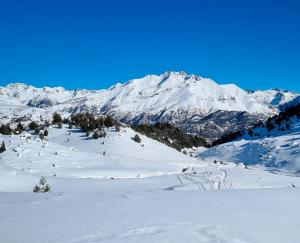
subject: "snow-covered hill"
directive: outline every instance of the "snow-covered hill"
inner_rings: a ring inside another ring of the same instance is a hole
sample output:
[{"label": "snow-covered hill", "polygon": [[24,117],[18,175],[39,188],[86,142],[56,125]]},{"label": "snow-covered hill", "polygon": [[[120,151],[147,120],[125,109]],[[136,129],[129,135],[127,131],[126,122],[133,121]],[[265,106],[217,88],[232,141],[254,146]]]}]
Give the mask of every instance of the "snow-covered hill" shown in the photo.
[{"label": "snow-covered hill", "polygon": [[212,80],[194,75],[189,75],[183,72],[167,72],[160,75],[148,75],[142,78],[129,81],[123,84],[117,84],[106,90],[93,91],[83,90],[68,91],[60,87],[56,88],[37,88],[23,84],[16,83],[0,88],[0,100],[1,122],[15,121],[19,118],[25,119],[49,119],[54,111],[67,115],[78,112],[88,111],[96,113],[109,114],[127,123],[143,123],[170,122],[188,132],[195,133],[211,140],[218,138],[226,131],[233,131],[247,128],[256,123],[259,119],[263,119],[278,112],[280,107],[296,98],[298,94],[280,90],[273,90],[249,92],[241,89],[233,84],[219,85]]},{"label": "snow-covered hill", "polygon": [[[119,132],[110,127],[105,138],[95,139],[86,136],[80,129],[64,127],[59,129],[51,125],[48,138],[42,141],[35,135],[24,132],[19,135],[1,135],[0,141],[5,140],[6,151],[0,154],[0,242],[154,242],[234,242],[297,242],[300,235],[298,228],[299,195],[300,177],[293,177],[278,173],[271,173],[265,169],[227,162],[215,163],[211,160],[202,161],[179,152],[147,137],[140,135],[142,142],[138,144],[131,139],[135,133],[129,128],[122,127]],[[51,187],[51,193],[33,193],[32,188],[38,183],[40,176],[45,176]]]},{"label": "snow-covered hill", "polygon": [[278,116],[271,117],[264,123],[258,124],[253,128],[242,133],[241,137],[237,137],[234,141],[222,144],[200,152],[197,156],[202,159],[213,160],[220,160],[229,161],[237,163],[243,163],[249,165],[262,165],[267,167],[271,170],[280,171],[285,171],[291,173],[300,174],[300,105],[298,105],[283,112]]}]

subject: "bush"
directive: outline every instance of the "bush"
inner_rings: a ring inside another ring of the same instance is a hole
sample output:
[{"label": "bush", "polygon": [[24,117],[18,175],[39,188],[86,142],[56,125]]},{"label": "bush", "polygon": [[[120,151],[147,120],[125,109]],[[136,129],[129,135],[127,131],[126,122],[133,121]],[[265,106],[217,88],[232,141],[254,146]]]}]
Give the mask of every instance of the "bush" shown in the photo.
[{"label": "bush", "polygon": [[44,134],[43,133],[39,133],[39,138],[42,140],[44,140]]},{"label": "bush", "polygon": [[64,124],[69,124],[70,122],[68,118],[64,118],[62,122]]},{"label": "bush", "polygon": [[104,121],[104,125],[107,127],[112,127],[114,125],[114,121],[111,116],[107,116]]},{"label": "bush", "polygon": [[101,136],[99,136],[99,132],[97,131],[95,131],[93,135],[94,140],[95,139],[97,139]]},{"label": "bush", "polygon": [[38,124],[34,121],[32,121],[29,125],[29,129],[31,130],[35,130],[38,129]]},{"label": "bush", "polygon": [[42,176],[39,181],[39,185],[35,185],[33,189],[33,192],[37,193],[41,192],[39,193],[44,193],[52,191],[51,190],[51,188],[49,184],[46,184],[47,182],[46,178],[43,176]]},{"label": "bush", "polygon": [[12,131],[9,125],[3,125],[5,124],[1,125],[0,129],[0,133],[4,135],[11,135],[12,133]]},{"label": "bush", "polygon": [[46,136],[48,136],[48,130],[47,129],[45,130],[44,131],[43,135]]},{"label": "bush", "polygon": [[119,125],[115,125],[115,128],[116,132],[120,132],[120,126]]},{"label": "bush", "polygon": [[3,140],[0,147],[0,153],[2,153],[6,151],[5,143]]},{"label": "bush", "polygon": [[33,132],[37,135],[40,133],[40,128],[38,128]]},{"label": "bush", "polygon": [[42,190],[41,189],[40,186],[36,185],[35,185],[33,189],[33,192],[38,193]]},{"label": "bush", "polygon": [[93,135],[94,140],[95,139],[102,138],[106,137],[106,132],[104,131],[95,131]]},{"label": "bush", "polygon": [[15,133],[22,133],[24,130],[24,128],[22,124],[20,123],[18,123],[16,129],[15,128]]},{"label": "bush", "polygon": [[54,113],[53,118],[53,122],[51,123],[56,124],[62,123],[62,118],[60,114],[56,113]]},{"label": "bush", "polygon": [[138,143],[142,142],[141,141],[141,138],[137,135],[139,134],[135,134],[135,136],[131,139],[134,141]]}]

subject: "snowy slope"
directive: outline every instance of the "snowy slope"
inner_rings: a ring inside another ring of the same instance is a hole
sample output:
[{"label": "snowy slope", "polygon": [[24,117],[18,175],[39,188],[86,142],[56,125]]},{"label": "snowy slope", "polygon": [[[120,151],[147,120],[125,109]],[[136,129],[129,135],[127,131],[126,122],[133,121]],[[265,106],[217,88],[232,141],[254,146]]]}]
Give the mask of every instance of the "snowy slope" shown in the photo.
[{"label": "snowy slope", "polygon": [[[209,139],[213,140],[219,137],[226,131],[232,131],[242,128],[248,128],[259,120],[278,112],[280,107],[296,98],[299,94],[277,90],[247,92],[232,84],[224,85],[219,85],[212,80],[194,75],[189,75],[183,72],[167,72],[160,75],[148,75],[142,78],[131,80],[123,84],[117,84],[106,90],[93,91],[83,90],[68,91],[60,87],[56,88],[37,88],[18,83],[11,84],[0,88],[0,102],[1,106],[0,121],[6,122],[20,118],[25,119],[38,119],[41,115],[42,119],[50,119],[53,112],[57,111],[67,116],[73,113],[88,111],[96,113],[110,114],[126,123],[137,123],[170,122],[189,132],[196,133]],[[236,118],[235,123],[230,123]]]},{"label": "snowy slope", "polygon": [[286,126],[286,122],[284,119],[280,127],[276,126],[273,129],[269,130],[265,127],[257,127],[252,130],[253,135],[251,136],[247,133],[237,140],[217,146],[201,152],[197,155],[201,159],[230,161],[233,162],[254,165],[262,165],[270,168],[270,170],[274,170],[290,172],[300,174],[300,119],[293,115],[289,120],[289,128],[282,131],[281,128]]},{"label": "snowy slope", "polygon": [[[32,179],[38,176],[55,176],[61,178],[135,178],[152,176],[169,173],[174,173],[179,172],[184,166],[196,160],[178,152],[174,149],[141,135],[142,140],[141,144],[135,142],[131,139],[135,134],[130,128],[122,128],[120,132],[116,132],[112,127],[108,132],[107,137],[96,140],[91,137],[86,137],[84,133],[79,129],[64,129],[50,128],[49,132],[49,136],[47,140],[41,141],[37,136],[24,133],[20,136],[1,136],[7,146],[7,151],[1,155],[0,174],[5,173],[13,176],[10,178],[19,178],[16,176],[30,175]],[[0,180],[0,190],[6,190],[7,184],[2,181],[3,177]],[[33,181],[31,180],[30,185],[27,189],[31,190]],[[27,183],[22,183],[25,188]]]},{"label": "snowy slope", "polygon": [[[300,187],[300,177],[293,177],[267,171],[261,168],[226,162],[216,164],[211,160],[204,161],[191,157],[141,135],[142,143],[136,143],[130,138],[135,134],[130,128],[121,128],[120,132],[110,129],[107,137],[96,140],[85,137],[81,131],[74,129],[50,127],[48,140],[40,141],[36,136],[25,133],[12,136],[1,136],[0,140],[5,139],[7,152],[0,154],[0,242],[161,242],[297,242],[300,235],[298,224],[299,198],[299,189],[294,187]],[[32,189],[42,175],[46,177],[52,188],[52,192],[43,194],[32,193]]]}]

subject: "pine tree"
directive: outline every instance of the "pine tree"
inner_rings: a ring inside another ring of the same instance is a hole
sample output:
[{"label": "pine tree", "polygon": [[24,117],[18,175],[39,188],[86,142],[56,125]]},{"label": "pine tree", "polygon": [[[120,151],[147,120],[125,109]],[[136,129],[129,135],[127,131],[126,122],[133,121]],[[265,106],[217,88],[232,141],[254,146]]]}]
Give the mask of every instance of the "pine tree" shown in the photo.
[{"label": "pine tree", "polygon": [[51,190],[51,188],[49,184],[46,184],[47,182],[46,178],[43,176],[42,176],[39,181],[39,185],[35,185],[33,189],[33,192],[37,193],[41,192],[42,193],[50,192]]},{"label": "pine tree", "polygon": [[5,124],[1,125],[0,129],[0,133],[4,135],[11,135],[12,133],[12,131],[10,127],[8,126],[10,125],[3,125]]},{"label": "pine tree", "polygon": [[59,124],[62,123],[63,120],[62,119],[61,115],[57,113],[54,113],[53,118],[53,122],[51,123],[55,124]]},{"label": "pine tree", "polygon": [[107,116],[104,121],[104,125],[107,127],[112,127],[114,122],[113,121],[112,117],[111,116]]},{"label": "pine tree", "polygon": [[43,135],[46,136],[48,136],[48,130],[47,129],[45,130],[44,131]]},{"label": "pine tree", "polygon": [[116,132],[120,132],[120,127],[121,126],[117,125],[115,127]]},{"label": "pine tree", "polygon": [[5,143],[3,140],[0,147],[0,153],[4,153],[2,152],[6,151]]},{"label": "pine tree", "polygon": [[34,121],[32,121],[29,125],[29,129],[31,130],[35,130],[38,129],[38,124]]},{"label": "pine tree", "polygon": [[133,140],[134,141],[138,143],[142,142],[141,141],[141,138],[137,135],[139,134],[134,134],[136,135],[132,138]]},{"label": "pine tree", "polygon": [[100,136],[99,131],[95,131],[93,135],[94,140],[95,139],[98,139]]},{"label": "pine tree", "polygon": [[22,124],[20,123],[18,123],[16,129],[15,128],[15,133],[22,133],[24,130],[24,128]]}]

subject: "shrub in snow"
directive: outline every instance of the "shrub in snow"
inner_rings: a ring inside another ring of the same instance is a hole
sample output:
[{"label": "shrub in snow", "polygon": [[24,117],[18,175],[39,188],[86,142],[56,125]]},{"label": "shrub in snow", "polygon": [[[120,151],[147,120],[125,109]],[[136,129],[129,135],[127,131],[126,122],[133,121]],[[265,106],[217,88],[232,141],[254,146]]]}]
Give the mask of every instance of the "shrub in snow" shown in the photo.
[{"label": "shrub in snow", "polygon": [[44,131],[43,135],[46,136],[48,136],[48,130],[47,129],[45,130]]},{"label": "shrub in snow", "polygon": [[121,126],[117,125],[115,127],[116,132],[120,132],[120,127]]},{"label": "shrub in snow", "polygon": [[33,192],[37,193],[41,191],[41,190],[40,186],[36,185],[35,185],[33,189]]},{"label": "shrub in snow", "polygon": [[4,135],[11,135],[12,133],[12,131],[9,125],[3,125],[5,124],[1,125],[0,129],[0,133]]},{"label": "shrub in snow", "polygon": [[44,193],[52,191],[51,190],[51,188],[49,184],[47,184],[47,181],[45,177],[43,176],[42,176],[39,181],[39,185],[35,185],[33,189],[33,192],[37,193],[41,192],[39,193]]},{"label": "shrub in snow", "polygon": [[54,124],[58,124],[62,123],[62,118],[60,114],[56,113],[54,113],[53,118],[52,124],[53,123]]},{"label": "shrub in snow", "polygon": [[64,124],[69,124],[70,123],[69,119],[65,118],[64,118],[62,122]]},{"label": "shrub in snow", "polygon": [[104,125],[107,127],[112,127],[114,125],[114,121],[111,116],[107,116],[104,121]]},{"label": "shrub in snow", "polygon": [[94,139],[98,139],[99,137],[99,131],[95,131],[93,135],[93,137]]},{"label": "shrub in snow", "polygon": [[102,138],[106,137],[106,132],[104,131],[95,131],[93,135],[94,140],[95,139]]},{"label": "shrub in snow", "polygon": [[0,153],[4,153],[2,152],[6,151],[5,143],[3,140],[0,147]]},{"label": "shrub in snow", "polygon": [[22,124],[20,123],[18,123],[16,129],[15,128],[15,133],[17,133],[18,134],[23,132],[24,130],[24,128]]},{"label": "shrub in snow", "polygon": [[86,133],[86,137],[89,137],[90,133],[88,130]]},{"label": "shrub in snow", "polygon": [[39,138],[42,140],[44,140],[44,134],[43,133],[39,133]]},{"label": "shrub in snow", "polygon": [[58,123],[58,128],[61,129],[62,127],[62,123]]},{"label": "shrub in snow", "polygon": [[40,132],[40,129],[38,128],[37,129],[36,128],[34,132],[37,136]]},{"label": "shrub in snow", "polygon": [[32,121],[29,125],[29,129],[31,130],[35,130],[38,129],[38,124],[34,121]]},{"label": "shrub in snow", "polygon": [[131,139],[134,141],[138,143],[142,142],[141,141],[141,138],[137,135],[139,134],[135,134],[135,136]]}]

